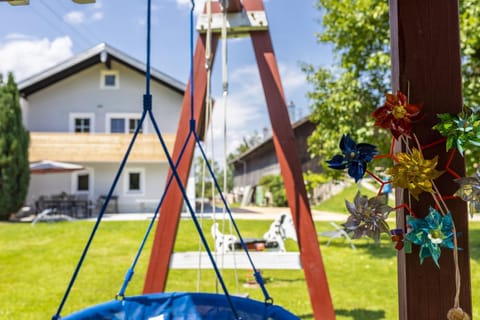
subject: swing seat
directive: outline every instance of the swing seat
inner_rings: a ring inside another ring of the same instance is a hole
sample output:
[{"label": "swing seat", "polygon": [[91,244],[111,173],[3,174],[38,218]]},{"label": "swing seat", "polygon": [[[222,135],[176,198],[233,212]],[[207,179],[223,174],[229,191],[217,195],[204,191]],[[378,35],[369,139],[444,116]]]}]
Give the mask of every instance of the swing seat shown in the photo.
[{"label": "swing seat", "polygon": [[[87,308],[62,318],[64,320],[75,320],[100,319],[111,320],[181,320],[185,319],[192,320],[198,320],[202,319],[213,320],[221,319],[226,320],[236,320],[225,295],[208,293],[175,293],[159,293],[128,297],[126,297],[122,300],[114,300]],[[239,317],[243,320],[264,320],[268,319],[289,320],[298,320],[299,318],[281,307],[250,299],[236,296],[231,296],[231,298]]]}]

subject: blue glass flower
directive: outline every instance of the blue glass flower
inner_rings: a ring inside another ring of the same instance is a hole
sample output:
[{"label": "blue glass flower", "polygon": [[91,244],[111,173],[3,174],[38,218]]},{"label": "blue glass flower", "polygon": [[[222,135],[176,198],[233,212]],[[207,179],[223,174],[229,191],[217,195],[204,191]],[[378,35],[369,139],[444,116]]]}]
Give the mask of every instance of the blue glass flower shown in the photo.
[{"label": "blue glass flower", "polygon": [[439,267],[438,260],[440,256],[442,247],[452,249],[454,248],[453,237],[453,222],[450,212],[443,216],[436,210],[430,207],[428,215],[424,218],[415,218],[411,216],[407,216],[407,223],[411,230],[405,235],[405,240],[420,246],[420,250],[419,255],[420,259],[420,263],[423,263],[425,257],[432,257],[436,265]]},{"label": "blue glass flower", "polygon": [[357,144],[348,134],[342,136],[340,143],[340,148],[342,151],[342,155],[336,155],[330,160],[326,161],[329,167],[333,169],[342,170],[348,167],[348,174],[358,182],[364,175],[368,164],[378,152],[376,146],[366,143],[361,143]]}]

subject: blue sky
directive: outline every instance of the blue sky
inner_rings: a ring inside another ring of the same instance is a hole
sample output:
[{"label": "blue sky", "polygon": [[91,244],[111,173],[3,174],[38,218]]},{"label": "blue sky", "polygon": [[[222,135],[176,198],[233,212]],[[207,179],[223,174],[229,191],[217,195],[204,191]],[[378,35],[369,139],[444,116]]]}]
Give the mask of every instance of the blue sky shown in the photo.
[{"label": "blue sky", "polygon": [[[146,0],[98,0],[95,4],[79,5],[67,0],[30,0],[30,6],[12,6],[0,1],[0,72],[13,71],[18,81],[100,43],[105,42],[141,61],[145,61],[146,15]],[[271,35],[284,86],[287,102],[293,101],[297,107],[297,117],[308,114],[308,102],[306,96],[309,87],[299,66],[301,62],[327,66],[333,61],[330,47],[316,43],[315,33],[321,31],[320,13],[315,7],[315,0],[267,0],[265,4]],[[270,127],[261,86],[250,40],[246,38],[228,41],[228,62],[229,88],[227,122],[229,153],[235,150],[243,136],[251,135],[254,131],[261,133],[264,127]],[[189,72],[189,0],[152,0],[152,66],[186,83]],[[212,79],[213,95],[221,103],[221,56],[218,50]],[[223,136],[223,108],[216,108],[214,119],[214,137]],[[203,8],[203,1],[195,1],[198,9]]]}]

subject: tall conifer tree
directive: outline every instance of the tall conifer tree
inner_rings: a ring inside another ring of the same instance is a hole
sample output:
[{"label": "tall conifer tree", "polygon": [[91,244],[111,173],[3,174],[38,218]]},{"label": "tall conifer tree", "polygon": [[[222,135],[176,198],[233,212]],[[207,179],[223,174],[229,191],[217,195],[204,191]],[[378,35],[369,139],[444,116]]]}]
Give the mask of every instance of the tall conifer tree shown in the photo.
[{"label": "tall conifer tree", "polygon": [[13,76],[10,72],[7,82],[4,83],[0,74],[0,220],[7,220],[11,214],[17,212],[23,205],[27,194],[30,176],[28,156],[29,134],[23,125],[22,116],[19,99],[19,93]]}]

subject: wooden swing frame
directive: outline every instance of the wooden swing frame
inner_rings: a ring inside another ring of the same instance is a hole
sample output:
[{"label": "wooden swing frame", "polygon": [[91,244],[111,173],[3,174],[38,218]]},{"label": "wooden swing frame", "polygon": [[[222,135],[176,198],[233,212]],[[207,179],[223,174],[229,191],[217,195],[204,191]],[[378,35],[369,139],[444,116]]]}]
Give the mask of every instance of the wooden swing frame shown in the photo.
[{"label": "wooden swing frame", "polygon": [[[311,213],[295,142],[294,135],[290,122],[285,98],[268,26],[261,22],[259,26],[242,26],[232,32],[234,34],[240,32],[242,36],[250,36],[254,49],[272,128],[274,145],[280,165],[288,201],[297,234],[301,260],[315,317],[325,319],[335,319],[335,313],[329,289],[316,231]],[[163,292],[165,288],[176,234],[183,202],[183,198],[178,185],[174,182],[161,208],[144,286],[144,293]],[[193,79],[189,79],[184,97],[172,160],[176,164],[190,130],[190,87],[193,80],[194,89],[194,119],[201,119],[205,109],[206,85],[205,51],[206,41],[204,34],[199,34],[195,50]],[[230,0],[227,10],[228,14],[242,14],[247,17],[258,16],[265,17],[263,0]],[[176,169],[183,184],[186,184],[192,161],[195,143],[191,139],[183,151],[183,158]],[[212,66],[219,37],[217,32],[212,37],[211,47],[212,51],[211,58]],[[212,13],[220,13],[221,9],[218,3],[212,2]],[[200,121],[197,121],[195,130],[199,129]]]}]

